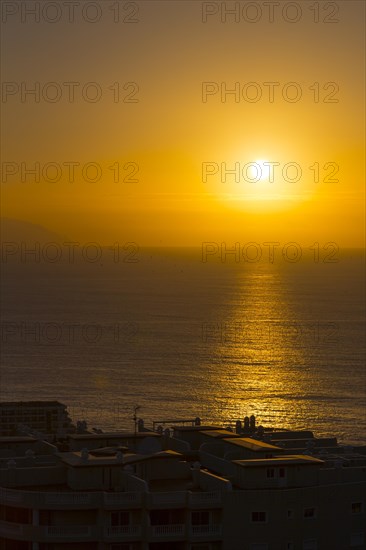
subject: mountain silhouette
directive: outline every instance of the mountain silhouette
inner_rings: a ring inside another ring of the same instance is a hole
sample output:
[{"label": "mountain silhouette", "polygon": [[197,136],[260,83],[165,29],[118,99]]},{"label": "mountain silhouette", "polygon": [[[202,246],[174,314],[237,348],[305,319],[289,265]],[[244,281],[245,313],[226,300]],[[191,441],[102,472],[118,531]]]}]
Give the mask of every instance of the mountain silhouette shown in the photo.
[{"label": "mountain silhouette", "polygon": [[63,236],[49,230],[43,226],[26,221],[3,217],[0,219],[1,237],[1,243],[10,242],[18,242],[33,243],[38,242],[42,244],[53,242],[60,244],[71,240],[67,236]]}]

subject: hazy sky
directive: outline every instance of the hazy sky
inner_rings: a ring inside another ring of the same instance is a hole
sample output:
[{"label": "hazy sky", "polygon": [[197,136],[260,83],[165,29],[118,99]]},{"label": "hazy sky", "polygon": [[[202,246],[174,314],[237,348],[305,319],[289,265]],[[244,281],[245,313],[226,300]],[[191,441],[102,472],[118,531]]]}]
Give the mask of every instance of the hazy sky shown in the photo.
[{"label": "hazy sky", "polygon": [[[365,137],[364,74],[365,5],[362,1],[236,2],[163,1],[115,2],[109,1],[68,3],[61,0],[57,11],[53,2],[42,1],[39,16],[28,13],[37,2],[2,2],[2,215],[44,225],[50,230],[83,241],[96,240],[106,245],[119,240],[135,241],[142,245],[200,245],[201,241],[297,240],[305,244],[334,241],[341,246],[364,246]],[[26,171],[35,168],[36,175]]]}]

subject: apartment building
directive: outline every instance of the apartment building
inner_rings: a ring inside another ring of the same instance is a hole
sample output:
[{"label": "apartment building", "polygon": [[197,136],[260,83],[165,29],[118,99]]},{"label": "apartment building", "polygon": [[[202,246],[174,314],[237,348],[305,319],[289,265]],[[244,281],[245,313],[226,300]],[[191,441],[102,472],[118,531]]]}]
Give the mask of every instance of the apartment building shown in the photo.
[{"label": "apartment building", "polygon": [[59,437],[65,436],[73,427],[65,405],[57,401],[23,401],[21,402],[0,402],[0,436],[10,436],[18,434],[22,432],[26,433],[31,432],[38,432],[46,438]]},{"label": "apartment building", "polygon": [[1,503],[0,528],[1,548],[23,550],[93,549],[106,550],[326,550],[365,549],[366,447],[350,447],[339,445],[335,438],[315,438],[311,432],[272,431],[252,430],[249,435],[238,426],[235,432],[215,426],[182,426],[178,423],[164,430],[142,431],[136,433],[76,434],[68,436],[68,450],[60,452],[55,445],[32,438],[0,437],[0,495]]}]

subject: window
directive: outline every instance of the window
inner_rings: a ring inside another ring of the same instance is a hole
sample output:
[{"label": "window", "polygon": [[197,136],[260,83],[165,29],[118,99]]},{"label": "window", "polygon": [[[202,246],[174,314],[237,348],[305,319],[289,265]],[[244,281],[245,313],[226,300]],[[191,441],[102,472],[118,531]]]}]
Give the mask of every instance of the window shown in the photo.
[{"label": "window", "polygon": [[362,532],[351,533],[350,546],[352,547],[364,546],[364,533]]},{"label": "window", "polygon": [[293,510],[289,509],[288,511],[287,509],[287,518],[290,519],[294,517],[294,513]]},{"label": "window", "polygon": [[32,523],[32,517],[30,509],[23,508],[7,507],[3,507],[3,514],[2,519],[8,522],[22,524],[28,524]]},{"label": "window", "polygon": [[285,468],[279,468],[279,477],[281,478],[285,478]]},{"label": "window", "polygon": [[120,526],[129,525],[129,512],[123,511],[115,511],[111,513],[111,525],[112,527],[116,526]]},{"label": "window", "polygon": [[267,478],[274,478],[275,476],[275,472],[274,468],[267,468],[267,473],[266,471]]},{"label": "window", "polygon": [[295,546],[293,542],[288,542],[287,545],[287,550],[294,550]]},{"label": "window", "polygon": [[352,514],[358,514],[362,513],[363,509],[362,502],[356,502],[351,504],[351,510]]},{"label": "window", "polygon": [[192,525],[208,525],[210,522],[210,512],[208,511],[193,511],[191,515],[191,519]]},{"label": "window", "polygon": [[179,524],[184,523],[184,510],[173,509],[169,510],[150,510],[150,519],[151,525],[155,526],[160,525],[168,525]]},{"label": "window", "polygon": [[302,549],[305,550],[317,550],[317,543],[316,539],[308,539],[303,541]]},{"label": "window", "polygon": [[266,522],[267,520],[267,516],[266,512],[262,511],[256,511],[251,513],[251,521],[254,522]]},{"label": "window", "polygon": [[304,518],[309,519],[314,518],[315,516],[315,508],[305,508],[304,511],[304,515],[303,513]]},{"label": "window", "polygon": [[254,543],[250,545],[250,550],[268,550],[269,548],[268,544],[266,543]]}]

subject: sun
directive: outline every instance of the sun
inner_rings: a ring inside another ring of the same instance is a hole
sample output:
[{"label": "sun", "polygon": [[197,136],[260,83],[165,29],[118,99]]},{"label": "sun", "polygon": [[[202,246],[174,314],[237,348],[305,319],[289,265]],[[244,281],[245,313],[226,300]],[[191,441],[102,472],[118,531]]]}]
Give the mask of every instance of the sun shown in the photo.
[{"label": "sun", "polygon": [[248,179],[253,180],[253,182],[265,181],[269,179],[270,175],[270,165],[268,160],[261,159],[257,159],[249,164],[248,173]]},{"label": "sun", "polygon": [[277,211],[283,211],[296,208],[302,203],[313,200],[317,190],[315,184],[311,179],[311,163],[298,156],[291,148],[281,150],[279,146],[261,150],[234,150],[218,162],[206,162],[202,164],[202,181],[213,196],[217,197],[226,206],[237,210],[254,212]]}]

